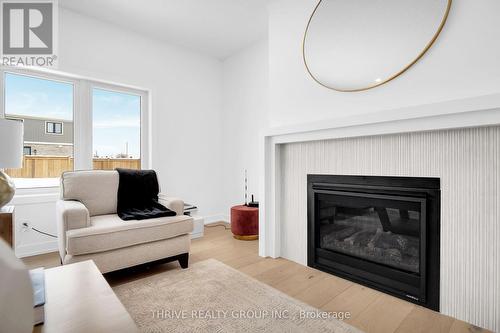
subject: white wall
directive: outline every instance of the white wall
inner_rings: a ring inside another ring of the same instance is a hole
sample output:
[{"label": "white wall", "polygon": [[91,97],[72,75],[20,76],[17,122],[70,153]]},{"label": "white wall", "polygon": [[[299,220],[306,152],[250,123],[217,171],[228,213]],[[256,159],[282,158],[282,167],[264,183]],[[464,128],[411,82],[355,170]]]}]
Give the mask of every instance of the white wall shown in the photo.
[{"label": "white wall", "polygon": [[[165,44],[64,9],[59,10],[59,71],[150,89],[152,106],[153,168],[157,170],[163,192],[176,196],[199,206],[199,214],[217,219],[226,209],[222,204],[222,114],[221,109],[222,65],[219,60],[191,52],[178,47]],[[19,191],[13,203],[18,204],[17,215],[24,221],[29,220],[35,227],[52,233],[56,232],[53,204],[45,202],[41,205],[20,205],[27,200],[22,197],[23,191]],[[21,233],[17,222],[17,237],[20,255],[32,254],[54,246],[54,240],[31,232]],[[34,217],[32,211],[40,212]]]},{"label": "white wall", "polygon": [[500,2],[496,0],[471,1],[465,0],[454,0],[447,23],[436,43],[420,61],[401,76],[389,83],[374,89],[357,93],[340,93],[324,88],[312,80],[307,73],[303,63],[301,50],[304,31],[309,17],[318,0],[274,0],[269,7],[269,60],[270,98],[269,117],[271,126],[281,126],[306,122],[312,122],[382,110],[496,93],[500,90],[500,67],[497,62],[500,57],[500,25],[498,21]]},{"label": "white wall", "polygon": [[60,13],[60,70],[120,82],[151,89],[153,137],[153,166],[158,172],[162,188],[167,194],[178,196],[189,202],[197,204],[204,215],[212,215],[220,213],[217,190],[220,186],[221,174],[220,168],[221,150],[221,63],[214,58],[203,56],[174,46],[170,46],[101,22],[93,20],[63,9]]},{"label": "white wall", "polygon": [[258,200],[259,164],[259,136],[267,123],[268,83],[268,61],[267,40],[263,40],[240,51],[223,62],[223,175],[223,195],[225,213],[229,215],[230,206],[244,203],[244,170],[247,169],[248,177],[248,193],[256,195],[255,200]]}]

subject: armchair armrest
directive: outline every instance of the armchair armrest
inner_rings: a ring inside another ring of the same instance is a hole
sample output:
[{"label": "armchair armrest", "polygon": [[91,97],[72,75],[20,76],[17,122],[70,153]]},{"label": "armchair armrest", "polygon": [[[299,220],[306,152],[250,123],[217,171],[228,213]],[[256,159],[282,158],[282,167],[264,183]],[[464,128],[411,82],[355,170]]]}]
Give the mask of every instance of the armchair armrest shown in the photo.
[{"label": "armchair armrest", "polygon": [[58,225],[58,230],[64,231],[64,232],[69,230],[87,227],[90,226],[90,217],[88,209],[79,201],[74,201],[58,200],[56,204],[56,210],[58,217],[59,222]]},{"label": "armchair armrest", "polygon": [[169,209],[173,211],[178,215],[183,215],[184,213],[184,204],[183,200],[179,199],[180,198],[162,196],[160,195],[159,199],[159,203],[165,206]]},{"label": "armchair armrest", "polygon": [[58,242],[61,259],[63,259],[66,254],[66,232],[69,230],[83,228],[90,226],[90,217],[88,209],[79,201],[74,201],[58,200],[56,203],[56,215],[58,238]]}]

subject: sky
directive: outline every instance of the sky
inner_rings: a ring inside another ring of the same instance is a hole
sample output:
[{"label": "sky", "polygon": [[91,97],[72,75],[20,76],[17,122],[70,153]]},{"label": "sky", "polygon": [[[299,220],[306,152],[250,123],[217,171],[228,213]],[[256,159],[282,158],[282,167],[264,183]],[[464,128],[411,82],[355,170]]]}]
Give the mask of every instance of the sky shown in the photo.
[{"label": "sky", "polygon": [[128,155],[136,158],[140,158],[140,120],[141,100],[140,96],[115,92],[99,89],[93,89],[93,153],[103,156],[115,157],[117,154],[126,152],[126,146],[128,142]]},{"label": "sky", "polygon": [[[140,96],[93,88],[93,153],[103,157],[114,157],[118,154],[126,152],[126,147],[128,142],[128,154],[134,158],[140,158],[140,118],[141,100]],[[69,120],[73,121],[73,85],[69,83],[40,79],[32,77],[6,73],[5,84],[5,102],[6,114],[20,116],[30,116]]]}]

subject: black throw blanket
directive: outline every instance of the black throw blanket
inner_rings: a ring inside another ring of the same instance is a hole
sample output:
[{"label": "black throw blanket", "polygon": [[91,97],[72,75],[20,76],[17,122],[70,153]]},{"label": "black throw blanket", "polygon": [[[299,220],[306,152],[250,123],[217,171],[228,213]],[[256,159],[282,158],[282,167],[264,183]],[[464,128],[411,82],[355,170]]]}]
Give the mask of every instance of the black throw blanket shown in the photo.
[{"label": "black throw blanket", "polygon": [[156,172],[153,170],[139,170],[123,169],[117,168],[119,175],[118,202],[117,213],[122,220],[140,220],[170,216],[176,216],[175,212],[170,210],[162,205],[158,201],[159,187]]}]

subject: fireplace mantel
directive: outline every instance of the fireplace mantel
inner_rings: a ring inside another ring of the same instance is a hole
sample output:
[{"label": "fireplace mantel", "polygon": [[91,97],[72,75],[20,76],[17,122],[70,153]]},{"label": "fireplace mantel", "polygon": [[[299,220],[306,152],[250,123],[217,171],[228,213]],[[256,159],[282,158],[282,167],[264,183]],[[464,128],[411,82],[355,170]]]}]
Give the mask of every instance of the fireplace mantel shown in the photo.
[{"label": "fireplace mantel", "polygon": [[427,131],[500,125],[500,94],[495,94],[436,103],[375,112],[368,114],[289,126],[272,128],[265,132],[261,140],[261,154],[260,199],[261,203],[260,212],[260,228],[259,256],[280,257],[280,213],[278,208],[280,200],[280,146],[288,143],[356,137]]}]

